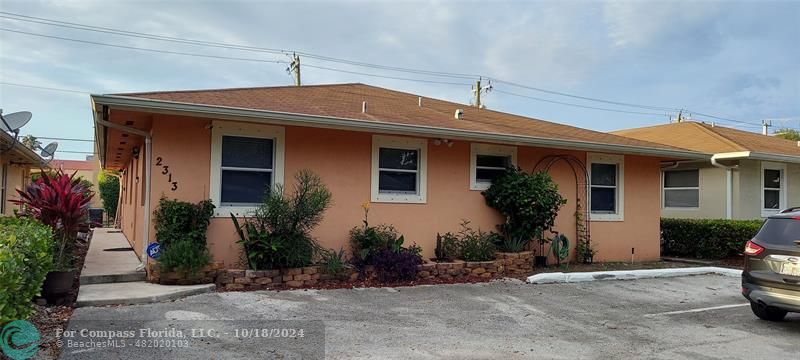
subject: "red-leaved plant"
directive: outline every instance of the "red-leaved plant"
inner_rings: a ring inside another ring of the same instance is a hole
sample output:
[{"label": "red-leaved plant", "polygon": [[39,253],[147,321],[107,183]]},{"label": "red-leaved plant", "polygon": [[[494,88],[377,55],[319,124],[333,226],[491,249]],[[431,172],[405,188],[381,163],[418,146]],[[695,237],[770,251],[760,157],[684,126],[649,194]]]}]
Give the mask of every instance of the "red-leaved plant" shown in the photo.
[{"label": "red-leaved plant", "polygon": [[76,176],[77,171],[71,175],[67,175],[59,168],[56,172],[41,171],[41,177],[30,183],[24,190],[17,190],[21,200],[11,200],[17,204],[23,205],[21,215],[32,217],[51,227],[55,235],[56,257],[54,261],[54,270],[70,270],[72,263],[72,245],[76,238],[77,232],[80,227],[88,222],[88,215],[89,203],[94,195],[93,191],[81,182],[81,178]]}]

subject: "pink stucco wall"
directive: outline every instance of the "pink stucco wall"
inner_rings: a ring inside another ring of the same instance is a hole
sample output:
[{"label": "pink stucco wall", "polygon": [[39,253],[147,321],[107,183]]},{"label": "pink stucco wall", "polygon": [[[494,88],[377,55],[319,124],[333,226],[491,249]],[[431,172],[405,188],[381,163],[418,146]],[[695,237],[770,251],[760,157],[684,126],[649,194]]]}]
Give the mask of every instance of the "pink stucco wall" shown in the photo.
[{"label": "pink stucco wall", "polygon": [[[351,228],[360,224],[363,216],[362,204],[370,199],[372,133],[291,126],[285,126],[286,135],[285,156],[285,181],[287,186],[292,186],[293,175],[300,169],[308,168],[320,175],[333,194],[333,204],[313,234],[325,248],[349,248],[347,235]],[[470,141],[456,141],[452,147],[436,146],[430,138],[428,144],[427,204],[402,204],[372,203],[369,214],[371,224],[388,223],[395,225],[405,236],[407,242],[421,245],[426,256],[432,256],[437,233],[458,230],[461,219],[469,219],[475,227],[491,231],[502,218],[492,209],[487,207],[480,192],[469,190]],[[211,137],[211,120],[167,115],[154,115],[152,131],[153,141],[153,156],[152,203],[154,209],[161,196],[195,202],[209,198]],[[635,261],[652,260],[659,258],[659,158],[625,156],[625,222],[591,222],[592,238],[598,252],[597,261],[629,260],[632,246],[636,249]],[[229,217],[214,218],[208,232],[208,245],[215,259],[231,267],[237,266],[240,251],[235,231]],[[574,246],[575,232],[575,180],[569,167],[563,163],[551,168],[551,174],[568,200],[556,223],[556,230],[567,235]],[[530,171],[539,159],[549,154],[571,154],[585,161],[586,152],[525,147],[518,147],[518,165]],[[128,239],[135,238],[137,254],[141,248],[141,213],[132,211],[142,207],[130,205],[123,199],[123,228]],[[172,189],[169,173],[178,184],[176,191]],[[141,160],[129,165],[141,171]],[[140,196],[141,187],[136,187],[132,196]],[[162,174],[164,166],[169,166],[168,174]],[[151,230],[150,240],[155,241],[155,233]],[[156,165],[156,158],[161,158],[162,165]]]}]

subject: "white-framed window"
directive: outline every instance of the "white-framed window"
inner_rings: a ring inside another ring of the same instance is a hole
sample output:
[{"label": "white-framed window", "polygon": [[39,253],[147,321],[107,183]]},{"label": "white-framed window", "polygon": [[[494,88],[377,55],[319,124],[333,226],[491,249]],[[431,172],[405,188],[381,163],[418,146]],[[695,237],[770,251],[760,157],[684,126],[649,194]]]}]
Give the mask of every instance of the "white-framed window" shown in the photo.
[{"label": "white-framed window", "polygon": [[371,202],[413,203],[426,203],[427,180],[426,176],[427,170],[427,140],[423,139],[374,135],[372,149]]},{"label": "white-framed window", "polygon": [[231,213],[238,216],[245,215],[256,208],[262,201],[267,190],[284,181],[284,159],[285,131],[283,127],[222,121],[214,121],[212,129],[210,198],[216,207],[214,216],[227,216]]},{"label": "white-framed window", "polygon": [[762,162],[761,181],[761,198],[762,216],[766,217],[776,213],[786,207],[786,178],[785,164]]},{"label": "white-framed window", "polygon": [[624,156],[620,155],[596,154],[587,154],[587,168],[590,178],[590,219],[593,221],[624,221]]},{"label": "white-framed window", "polygon": [[517,162],[517,148],[513,146],[507,146],[487,144],[471,143],[470,168],[470,190],[487,190],[491,185],[493,180],[504,173],[508,167],[516,166]]},{"label": "white-framed window", "polygon": [[700,180],[700,169],[688,169],[686,170],[667,170],[663,171],[663,175],[662,190],[663,208],[670,209],[694,209],[699,208],[699,198],[700,190],[699,186]]}]

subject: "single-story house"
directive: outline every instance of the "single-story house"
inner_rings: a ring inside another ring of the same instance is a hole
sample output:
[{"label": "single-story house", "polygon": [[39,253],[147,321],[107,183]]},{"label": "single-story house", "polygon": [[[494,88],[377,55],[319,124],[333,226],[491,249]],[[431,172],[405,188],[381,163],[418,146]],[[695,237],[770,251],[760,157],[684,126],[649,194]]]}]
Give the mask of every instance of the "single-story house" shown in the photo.
[{"label": "single-story house", "polygon": [[661,198],[662,216],[676,218],[703,218],[760,219],[776,213],[785,208],[800,206],[800,142],[709,124],[691,121],[617,131],[613,134],[640,140],[654,142],[712,154],[711,161],[685,161],[665,162],[662,167]]},{"label": "single-story house", "polygon": [[27,186],[30,179],[30,171],[31,167],[35,167],[42,166],[43,159],[33,151],[19,142],[15,140],[13,136],[4,131],[0,130],[0,216],[14,216],[14,210],[19,210],[21,206],[10,201],[20,199],[15,189],[22,189]]},{"label": "single-story house", "polygon": [[590,192],[589,219],[592,244],[599,251],[595,260],[652,260],[660,258],[659,223],[659,186],[662,162],[705,159],[708,155],[683,149],[361,84],[152,92],[91,96],[96,125],[96,144],[102,168],[122,171],[121,228],[140,258],[147,243],[156,240],[149,216],[162,196],[192,202],[211,199],[217,207],[208,231],[208,246],[215,260],[235,268],[239,261],[238,238],[229,214],[244,216],[259,203],[266,185],[291,184],[294,173],[307,168],[319,175],[333,194],[333,204],[313,234],[324,248],[349,248],[348,231],[362,222],[362,203],[370,202],[369,222],[394,224],[409,243],[418,243],[426,256],[433,256],[437,232],[457,231],[462,218],[485,230],[493,230],[503,218],[486,204],[481,192],[505,165],[517,165],[530,172],[544,159],[568,157],[588,169],[588,175],[575,176],[568,161],[546,163],[567,202],[559,214],[555,230],[568,236],[574,248],[576,233],[576,198]]}]

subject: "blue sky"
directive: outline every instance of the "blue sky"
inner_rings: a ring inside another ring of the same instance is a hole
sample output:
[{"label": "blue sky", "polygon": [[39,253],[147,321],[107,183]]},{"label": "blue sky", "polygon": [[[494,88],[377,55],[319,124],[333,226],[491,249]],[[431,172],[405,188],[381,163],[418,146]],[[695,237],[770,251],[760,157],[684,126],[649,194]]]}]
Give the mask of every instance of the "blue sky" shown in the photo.
[{"label": "blue sky", "polygon": [[[620,102],[684,109],[755,124],[768,117],[778,126],[800,126],[800,1],[516,1],[394,1],[390,2],[314,1],[27,1],[2,0],[0,11],[88,25],[231,44],[295,50],[369,63],[455,73],[480,74],[548,90]],[[106,47],[0,31],[0,82],[102,93],[160,90],[289,85],[292,81],[284,64],[212,59]],[[494,82],[494,91],[483,96],[485,105],[493,109],[603,131],[664,123],[673,112],[627,107],[555,95]],[[0,84],[0,105],[5,113],[28,110],[35,116],[21,133],[45,137],[93,138],[89,94],[41,90]],[[455,79],[381,70],[302,58],[303,63],[371,74],[461,83],[466,85],[450,85],[388,79],[305,67],[302,72],[304,84],[360,82],[466,103],[471,99],[470,79]],[[286,55],[196,46],[77,30],[0,18],[0,28],[136,47],[221,56],[289,61]],[[653,114],[628,114],[573,107],[514,96],[508,92],[547,100]],[[60,151],[93,151],[92,143],[61,141]],[[719,124],[760,132],[758,127],[717,120]],[[56,158],[79,159],[85,155],[60,152]]]}]

